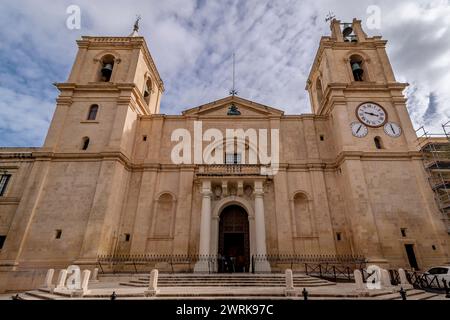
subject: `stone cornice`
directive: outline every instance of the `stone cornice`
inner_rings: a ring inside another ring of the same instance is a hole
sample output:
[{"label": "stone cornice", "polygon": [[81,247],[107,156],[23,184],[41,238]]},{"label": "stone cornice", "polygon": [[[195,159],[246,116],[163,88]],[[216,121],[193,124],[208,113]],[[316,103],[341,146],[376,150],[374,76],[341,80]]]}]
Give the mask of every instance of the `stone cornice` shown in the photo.
[{"label": "stone cornice", "polygon": [[[300,121],[304,120],[325,121],[329,118],[325,115],[302,114],[300,115],[284,115],[280,117],[264,116],[240,116],[237,118],[232,119],[235,120],[256,120],[254,119],[270,121],[272,119],[278,119],[282,121]],[[183,119],[188,120],[198,120],[202,119],[215,120],[230,120],[230,116],[211,116],[205,117],[186,115],[175,115],[155,114],[150,115],[142,115],[138,118],[144,121],[151,121],[156,119],[171,120],[179,120]]]},{"label": "stone cornice", "polygon": [[[61,95],[56,99],[57,105],[66,105],[70,106],[73,102],[79,99],[87,99],[84,97],[74,97],[74,91],[95,92],[113,92],[119,95],[116,97],[106,97],[109,99],[116,99],[117,103],[122,105],[127,104],[136,111],[139,115],[149,115],[150,113],[148,106],[145,102],[141,92],[134,83],[111,83],[93,82],[86,85],[82,85],[73,83],[55,83],[54,85],[61,91]],[[105,96],[102,100],[106,100]]]},{"label": "stone cornice", "polygon": [[20,200],[20,198],[14,197],[0,197],[0,206],[3,205],[15,205],[19,204]]},{"label": "stone cornice", "polygon": [[[128,171],[180,171],[198,172],[200,165],[177,165],[168,163],[164,164],[160,163],[147,163],[143,162],[139,163],[131,161],[124,153],[120,152],[80,153],[57,153],[42,151],[38,151],[30,153],[25,153],[26,156],[16,153],[0,153],[0,159],[30,159],[38,161],[118,161],[124,165]],[[423,160],[422,152],[391,152],[387,151],[377,152],[373,152],[343,151],[334,159],[307,159],[303,162],[297,163],[283,163],[279,164],[280,171],[333,171],[337,169],[346,161],[352,160],[361,161],[392,161]]]},{"label": "stone cornice", "polygon": [[331,83],[327,86],[322,103],[318,112],[319,115],[326,115],[335,104],[346,104],[349,100],[346,94],[350,92],[378,92],[383,91],[389,93],[389,99],[398,104],[406,103],[406,99],[403,95],[403,90],[410,84],[404,83],[387,83],[365,82],[353,82],[351,83]]}]

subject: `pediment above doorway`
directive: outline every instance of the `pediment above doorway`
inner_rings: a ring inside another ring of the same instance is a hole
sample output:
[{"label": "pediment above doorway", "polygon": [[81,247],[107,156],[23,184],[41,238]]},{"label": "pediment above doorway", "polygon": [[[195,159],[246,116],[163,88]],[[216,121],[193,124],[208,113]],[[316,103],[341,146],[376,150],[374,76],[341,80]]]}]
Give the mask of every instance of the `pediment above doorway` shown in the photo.
[{"label": "pediment above doorway", "polygon": [[214,117],[230,117],[230,119],[242,117],[280,117],[284,115],[284,111],[235,96],[231,96],[226,98],[193,108],[186,110],[182,113],[185,116]]}]

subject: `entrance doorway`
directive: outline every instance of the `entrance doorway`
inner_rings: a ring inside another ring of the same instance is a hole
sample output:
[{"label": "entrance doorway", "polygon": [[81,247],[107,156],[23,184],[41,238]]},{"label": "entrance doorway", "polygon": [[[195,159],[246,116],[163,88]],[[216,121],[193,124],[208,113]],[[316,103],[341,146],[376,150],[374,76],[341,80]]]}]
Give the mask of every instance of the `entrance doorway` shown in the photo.
[{"label": "entrance doorway", "polygon": [[220,216],[219,231],[219,243],[218,250],[219,256],[218,267],[218,271],[224,273],[234,273],[249,272],[250,260],[249,226],[248,214],[242,207],[235,205],[224,208]]},{"label": "entrance doorway", "polygon": [[419,270],[419,268],[414,250],[414,245],[410,244],[406,244],[405,247],[409,262],[410,265],[412,269],[417,270]]}]

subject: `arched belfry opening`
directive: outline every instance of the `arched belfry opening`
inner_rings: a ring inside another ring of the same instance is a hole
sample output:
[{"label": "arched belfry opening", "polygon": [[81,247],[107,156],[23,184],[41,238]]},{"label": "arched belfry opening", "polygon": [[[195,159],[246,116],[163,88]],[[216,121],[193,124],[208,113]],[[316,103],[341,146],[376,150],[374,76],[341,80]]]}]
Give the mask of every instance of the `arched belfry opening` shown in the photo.
[{"label": "arched belfry opening", "polygon": [[115,64],[115,57],[111,55],[105,55],[101,60],[101,67],[99,75],[99,81],[102,82],[110,82]]},{"label": "arched belfry opening", "polygon": [[250,266],[250,245],[249,222],[248,214],[245,209],[238,205],[231,205],[224,208],[220,214],[219,229],[219,239],[218,252],[219,256],[218,267],[218,271],[224,273],[238,273],[249,272]]}]

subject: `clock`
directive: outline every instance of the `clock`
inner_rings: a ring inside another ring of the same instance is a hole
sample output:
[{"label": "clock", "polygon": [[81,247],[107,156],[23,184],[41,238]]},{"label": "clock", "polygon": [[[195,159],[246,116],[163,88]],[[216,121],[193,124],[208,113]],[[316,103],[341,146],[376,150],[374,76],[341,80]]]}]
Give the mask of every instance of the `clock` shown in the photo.
[{"label": "clock", "polygon": [[402,129],[401,128],[398,124],[390,122],[389,122],[385,124],[384,128],[384,132],[389,136],[395,138],[400,137],[402,133]]},{"label": "clock", "polygon": [[383,126],[387,121],[387,114],[384,108],[377,104],[369,102],[360,105],[356,110],[356,114],[359,120],[367,126],[377,128]]},{"label": "clock", "polygon": [[363,124],[359,122],[353,122],[351,125],[352,134],[356,137],[361,138],[363,138],[367,136],[368,132],[368,127]]}]

